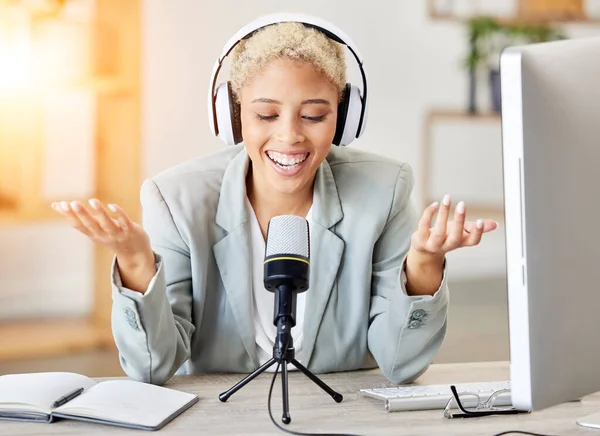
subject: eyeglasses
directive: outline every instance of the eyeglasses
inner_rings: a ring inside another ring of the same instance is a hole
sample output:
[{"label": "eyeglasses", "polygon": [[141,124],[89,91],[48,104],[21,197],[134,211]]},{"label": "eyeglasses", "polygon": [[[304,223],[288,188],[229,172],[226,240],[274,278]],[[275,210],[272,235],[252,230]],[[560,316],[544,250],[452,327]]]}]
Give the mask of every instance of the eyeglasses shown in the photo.
[{"label": "eyeglasses", "polygon": [[[477,393],[469,392],[464,392],[458,393],[455,386],[451,384],[450,388],[452,392],[453,396],[448,402],[444,410],[444,417],[449,419],[454,418],[467,418],[494,415],[513,414],[524,413],[511,407],[495,407],[494,404],[500,396],[510,394],[510,389],[503,389],[493,392],[487,399],[483,400]],[[452,411],[457,405],[461,412]]]}]

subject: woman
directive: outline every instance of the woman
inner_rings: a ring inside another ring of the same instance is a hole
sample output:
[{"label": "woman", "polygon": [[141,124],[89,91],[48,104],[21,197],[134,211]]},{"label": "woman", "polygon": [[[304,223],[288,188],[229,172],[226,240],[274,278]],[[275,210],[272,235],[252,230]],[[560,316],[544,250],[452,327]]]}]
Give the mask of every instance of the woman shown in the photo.
[{"label": "woman", "polygon": [[275,331],[273,324],[273,295],[263,289],[262,266],[267,225],[274,216],[292,214],[308,218],[311,237],[310,290],[298,296],[297,323],[292,332],[297,359],[314,372],[344,371],[378,366],[389,380],[397,384],[415,379],[429,366],[445,335],[448,298],[444,257],[450,250],[478,244],[484,232],[494,230],[498,224],[491,220],[465,221],[465,203],[457,203],[453,221],[448,221],[451,207],[449,196],[425,209],[419,222],[410,201],[414,178],[409,165],[364,152],[332,145],[336,127],[338,105],[347,80],[343,47],[317,30],[294,22],[269,25],[236,45],[231,68],[231,87],[239,106],[243,146],[232,146],[215,154],[186,162],[144,182],[141,192],[144,228],[130,220],[120,207],[91,199],[89,208],[77,202],[55,202],[52,208],[64,215],[77,230],[116,252],[112,271],[113,293],[113,330],[123,369],[131,378],[161,385],[179,369],[186,373],[213,371],[250,372],[271,358]]}]

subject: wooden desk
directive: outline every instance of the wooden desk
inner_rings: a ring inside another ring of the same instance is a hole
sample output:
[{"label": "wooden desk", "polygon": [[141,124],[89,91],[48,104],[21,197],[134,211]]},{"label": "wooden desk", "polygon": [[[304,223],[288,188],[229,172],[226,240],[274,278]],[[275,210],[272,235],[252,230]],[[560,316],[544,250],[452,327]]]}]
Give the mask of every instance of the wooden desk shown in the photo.
[{"label": "wooden desk", "polygon": [[[307,432],[348,432],[364,435],[413,435],[418,436],[441,435],[491,435],[510,430],[523,430],[553,435],[600,435],[600,431],[577,426],[575,419],[600,410],[600,393],[587,397],[581,402],[568,403],[530,414],[449,420],[442,418],[442,410],[386,413],[382,402],[359,395],[358,389],[386,385],[385,380],[378,370],[321,375],[321,378],[333,388],[344,395],[344,401],[339,405],[303,375],[295,371],[290,374],[290,413],[293,420],[288,429]],[[160,435],[215,435],[219,434],[254,435],[284,435],[269,420],[267,408],[267,395],[272,372],[260,376],[230,398],[227,403],[220,403],[217,395],[240,380],[241,376],[232,375],[182,376],[171,379],[166,386],[198,394],[200,401],[161,430]],[[0,421],[0,435],[107,435],[111,434],[134,435],[153,434],[148,432],[74,421],[61,421],[51,424]],[[418,380],[418,384],[432,384],[508,380],[509,368],[506,362],[434,365]],[[273,391],[272,408],[276,421],[281,422],[281,386],[279,376]]]}]

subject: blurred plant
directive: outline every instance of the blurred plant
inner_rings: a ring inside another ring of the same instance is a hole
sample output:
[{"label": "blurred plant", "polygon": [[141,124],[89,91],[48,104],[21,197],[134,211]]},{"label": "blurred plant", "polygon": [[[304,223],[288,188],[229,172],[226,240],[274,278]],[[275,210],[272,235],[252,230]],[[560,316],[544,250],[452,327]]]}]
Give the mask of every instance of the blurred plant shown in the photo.
[{"label": "blurred plant", "polygon": [[486,63],[493,68],[497,68],[500,54],[504,48],[516,45],[536,43],[565,39],[566,37],[561,31],[548,24],[540,23],[505,23],[489,17],[476,17],[468,21],[468,35],[470,50],[465,62],[465,66],[470,69],[475,69]]},{"label": "blurred plant", "polygon": [[477,72],[483,65],[487,66],[492,94],[492,107],[495,112],[500,112],[501,106],[499,68],[500,54],[506,47],[566,39],[565,35],[557,29],[548,24],[540,23],[516,22],[503,22],[490,17],[475,17],[468,21],[468,30],[469,52],[465,60],[465,66],[469,71],[469,92],[468,113],[475,113],[477,109],[476,105],[477,83]]}]

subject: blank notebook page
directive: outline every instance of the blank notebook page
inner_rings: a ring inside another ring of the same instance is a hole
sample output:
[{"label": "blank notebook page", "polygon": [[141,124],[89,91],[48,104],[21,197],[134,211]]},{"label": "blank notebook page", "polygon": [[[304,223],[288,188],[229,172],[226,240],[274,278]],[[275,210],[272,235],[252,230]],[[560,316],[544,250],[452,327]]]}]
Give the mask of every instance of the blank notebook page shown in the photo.
[{"label": "blank notebook page", "polygon": [[82,395],[72,400],[64,406],[54,409],[58,413],[99,419],[143,426],[155,427],[196,397],[195,395],[169,389],[155,385],[127,380],[104,381],[90,389]]},{"label": "blank notebook page", "polygon": [[93,380],[83,375],[72,373],[57,372],[52,373],[11,374],[0,377],[0,404],[28,404],[35,405],[43,410],[50,411],[52,403],[60,398],[76,389],[82,388],[86,389],[96,384]]}]

